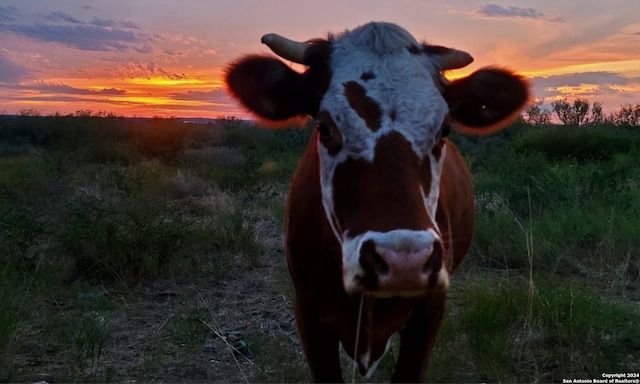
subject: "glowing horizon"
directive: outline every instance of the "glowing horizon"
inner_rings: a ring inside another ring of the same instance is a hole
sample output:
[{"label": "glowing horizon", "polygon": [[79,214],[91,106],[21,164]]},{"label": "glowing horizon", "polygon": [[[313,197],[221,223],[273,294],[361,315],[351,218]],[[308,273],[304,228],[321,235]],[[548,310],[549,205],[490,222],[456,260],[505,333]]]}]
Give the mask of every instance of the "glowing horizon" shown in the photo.
[{"label": "glowing horizon", "polygon": [[[271,4],[242,1],[207,5],[197,2],[158,4],[143,0],[132,2],[113,0],[108,7],[94,0],[83,5],[44,3],[33,0],[5,0],[0,8],[0,112],[14,114],[24,109],[34,109],[43,115],[73,113],[79,110],[101,111],[126,116],[177,116],[186,118],[227,116],[250,117],[224,90],[222,75],[227,64],[243,54],[270,53],[260,42],[263,33],[276,32],[300,40],[326,36],[327,32],[340,32],[372,20],[387,20],[403,26],[418,39],[469,51],[476,59],[469,67],[447,74],[451,79],[464,76],[481,67],[492,65],[510,68],[532,80],[534,97],[549,101],[561,98],[585,98],[603,103],[605,112],[616,110],[623,104],[640,103],[640,21],[635,17],[640,11],[638,0],[612,0],[603,8],[600,2],[589,0],[579,3],[543,0],[532,7],[522,0],[502,4],[457,0],[441,5],[430,2],[394,2],[387,0],[345,2],[328,0],[321,4],[286,1]],[[298,14],[314,14],[313,20],[299,20]],[[450,34],[451,25],[456,25],[456,34]]]}]

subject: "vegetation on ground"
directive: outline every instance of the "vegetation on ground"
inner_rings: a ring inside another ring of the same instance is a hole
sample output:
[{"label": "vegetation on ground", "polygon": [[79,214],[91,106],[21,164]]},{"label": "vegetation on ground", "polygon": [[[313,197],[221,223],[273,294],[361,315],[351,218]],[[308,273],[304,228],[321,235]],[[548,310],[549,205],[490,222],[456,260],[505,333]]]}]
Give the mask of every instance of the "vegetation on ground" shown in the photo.
[{"label": "vegetation on ground", "polygon": [[[188,124],[176,119],[127,119],[110,115],[38,116],[0,117],[0,382],[200,381],[297,382],[309,380],[293,323],[292,294],[284,258],[282,226],[288,181],[309,138],[310,128],[267,130],[230,118],[207,124]],[[532,125],[521,122],[497,135],[482,138],[452,135],[470,165],[476,190],[477,224],[473,247],[452,280],[448,312],[429,367],[428,380],[439,382],[558,382],[565,378],[599,378],[603,372],[640,372],[640,228],[640,131],[635,127],[603,123],[581,126]],[[397,339],[372,380],[387,380],[397,352]],[[351,379],[351,368],[345,360],[345,377]]]}]

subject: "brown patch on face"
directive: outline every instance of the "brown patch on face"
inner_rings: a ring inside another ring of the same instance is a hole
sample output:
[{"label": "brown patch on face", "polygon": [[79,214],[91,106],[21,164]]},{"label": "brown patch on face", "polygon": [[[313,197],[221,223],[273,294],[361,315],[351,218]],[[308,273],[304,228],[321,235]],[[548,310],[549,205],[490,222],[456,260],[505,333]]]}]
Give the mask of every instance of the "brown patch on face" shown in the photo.
[{"label": "brown patch on face", "polygon": [[421,161],[411,148],[411,144],[399,133],[393,132],[380,138],[377,144],[373,164],[359,159],[349,159],[338,165],[335,171],[333,183],[334,210],[338,221],[343,230],[348,231],[350,238],[368,231],[386,232],[397,229],[424,230],[433,226],[424,205],[424,200],[421,188],[428,194],[431,183],[431,171],[428,157]]},{"label": "brown patch on face", "polygon": [[364,119],[367,126],[374,132],[378,131],[381,126],[381,122],[382,112],[380,107],[377,102],[368,96],[367,97],[366,90],[360,84],[355,81],[350,81],[345,83],[344,84],[344,93],[350,105],[362,119]]}]

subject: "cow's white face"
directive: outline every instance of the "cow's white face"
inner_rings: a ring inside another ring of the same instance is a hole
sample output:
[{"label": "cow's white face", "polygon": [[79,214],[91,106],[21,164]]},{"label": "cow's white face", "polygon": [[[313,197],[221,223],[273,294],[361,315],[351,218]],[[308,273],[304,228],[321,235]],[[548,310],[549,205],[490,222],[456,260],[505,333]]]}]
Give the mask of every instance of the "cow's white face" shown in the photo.
[{"label": "cow's white face", "polygon": [[[435,242],[440,242],[440,234],[435,220],[444,148],[436,143],[441,139],[439,134],[449,109],[442,95],[443,80],[440,73],[440,58],[424,53],[421,45],[405,30],[393,24],[377,23],[369,24],[332,39],[331,81],[322,99],[317,117],[317,124],[322,125],[318,149],[320,160],[320,175],[324,207],[335,234],[343,248],[343,273],[345,288],[349,291],[378,288],[377,284],[370,286],[365,282],[367,273],[361,259],[364,243],[373,242],[378,253],[393,252],[388,256],[409,259],[419,253],[422,258],[415,258],[421,270],[429,258]],[[433,276],[423,276],[414,287],[402,287],[402,294],[417,293],[432,279],[430,286],[446,287],[448,280],[446,269],[441,268],[442,258]],[[412,200],[405,211],[390,212],[386,207],[394,204],[393,198]],[[363,172],[350,172],[351,164],[359,164],[366,169],[367,180],[363,180]],[[387,227],[388,215],[403,216],[396,220],[396,228]],[[402,158],[412,163],[400,162],[391,167],[382,165],[388,161]],[[375,201],[367,201],[366,193],[376,193]],[[351,185],[346,188],[336,188],[337,183]]]},{"label": "cow's white face", "polygon": [[254,55],[243,58],[229,66],[226,79],[230,91],[242,104],[262,118],[279,121],[302,116],[311,116],[317,120],[319,168],[322,197],[327,219],[342,247],[344,288],[348,293],[367,292],[374,294],[411,296],[448,287],[448,271],[445,265],[448,251],[436,221],[441,173],[446,156],[446,142],[441,138],[450,121],[458,130],[476,134],[489,133],[502,128],[514,119],[528,99],[528,86],[521,78],[503,69],[489,68],[478,70],[468,77],[449,82],[442,77],[441,71],[467,66],[473,59],[467,53],[447,48],[419,43],[404,29],[390,23],[370,23],[324,40],[315,40],[309,43],[295,42],[274,34],[264,35],[262,41],[280,56],[307,66],[305,73],[297,73],[276,58]]}]

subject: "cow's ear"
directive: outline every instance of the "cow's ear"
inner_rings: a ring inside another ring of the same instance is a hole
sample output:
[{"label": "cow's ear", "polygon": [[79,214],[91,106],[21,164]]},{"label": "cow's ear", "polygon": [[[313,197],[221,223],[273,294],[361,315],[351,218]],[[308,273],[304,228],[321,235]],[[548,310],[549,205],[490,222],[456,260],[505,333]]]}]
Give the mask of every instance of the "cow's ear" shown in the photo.
[{"label": "cow's ear", "polygon": [[260,118],[272,121],[281,121],[309,114],[318,106],[308,105],[317,103],[314,97],[308,94],[304,82],[304,75],[293,70],[281,61],[273,57],[253,55],[244,57],[233,63],[226,69],[225,82],[230,93],[235,98],[245,107]]},{"label": "cow's ear", "polygon": [[449,106],[450,116],[455,122],[454,127],[461,132],[471,134],[488,134],[504,128],[518,117],[529,99],[529,84],[524,78],[508,70],[497,68],[483,68],[473,73],[469,76],[452,82],[448,86],[443,95]]}]

